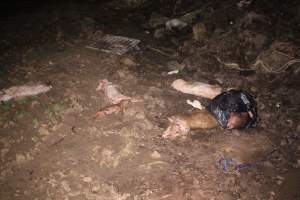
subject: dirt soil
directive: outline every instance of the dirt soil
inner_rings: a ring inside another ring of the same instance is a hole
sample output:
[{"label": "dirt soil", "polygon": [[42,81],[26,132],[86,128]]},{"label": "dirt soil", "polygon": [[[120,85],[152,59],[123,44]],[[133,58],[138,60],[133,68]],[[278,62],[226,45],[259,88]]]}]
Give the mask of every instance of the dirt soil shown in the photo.
[{"label": "dirt soil", "polygon": [[[201,44],[193,44],[192,39],[175,35],[162,40],[155,39],[142,25],[149,19],[147,14],[118,10],[109,4],[105,6],[92,3],[88,4],[67,3],[58,5],[39,6],[37,9],[16,11],[16,15],[1,18],[1,45],[0,88],[5,88],[30,82],[51,84],[52,88],[49,92],[37,96],[0,103],[0,200],[22,199],[125,200],[271,200],[300,200],[300,123],[300,82],[299,73],[294,71],[277,74],[267,74],[226,68],[212,56],[204,53]],[[177,113],[188,113],[195,110],[186,103],[187,99],[197,99],[207,106],[209,100],[180,93],[169,87],[177,77],[190,81],[201,81],[220,85],[224,88],[241,88],[250,92],[257,100],[260,122],[257,128],[246,130],[226,130],[219,128],[211,130],[193,130],[186,139],[169,140],[161,137],[168,124],[167,117]],[[107,79],[117,85],[124,95],[144,97],[144,102],[130,103],[122,113],[114,114],[101,119],[93,119],[93,115],[101,108],[110,104],[101,91],[95,91],[100,79]],[[98,30],[99,35],[106,33],[141,39],[140,50],[132,50],[121,56],[85,48],[93,39]],[[224,170],[221,160],[225,158],[239,164],[240,168]],[[174,75],[167,75],[176,62],[183,63],[188,67]],[[217,44],[221,45],[234,44],[229,41]],[[224,59],[231,57],[220,52]],[[207,40],[208,44],[215,45],[212,41]],[[187,37],[193,38],[191,31]]]}]

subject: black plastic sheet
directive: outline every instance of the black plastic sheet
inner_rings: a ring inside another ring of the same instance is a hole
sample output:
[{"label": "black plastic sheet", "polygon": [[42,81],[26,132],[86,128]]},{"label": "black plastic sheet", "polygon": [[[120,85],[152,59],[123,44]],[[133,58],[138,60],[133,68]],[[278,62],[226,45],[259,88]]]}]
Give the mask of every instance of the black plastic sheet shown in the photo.
[{"label": "black plastic sheet", "polygon": [[248,93],[244,91],[240,90],[230,90],[226,92],[224,92],[214,98],[211,102],[208,108],[210,111],[215,117],[221,126],[222,128],[226,128],[230,117],[230,113],[243,113],[247,112],[251,115],[245,126],[240,128],[247,128],[256,127],[258,122],[258,117],[257,113],[256,102],[254,98]]}]

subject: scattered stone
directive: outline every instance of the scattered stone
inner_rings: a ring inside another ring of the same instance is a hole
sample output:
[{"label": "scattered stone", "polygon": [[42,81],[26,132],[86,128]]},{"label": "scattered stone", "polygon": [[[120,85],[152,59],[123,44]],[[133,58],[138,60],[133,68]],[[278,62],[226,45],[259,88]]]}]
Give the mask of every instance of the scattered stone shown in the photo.
[{"label": "scattered stone", "polygon": [[275,196],[275,192],[273,191],[272,191],[269,193],[273,196]]},{"label": "scattered stone", "polygon": [[31,192],[31,191],[26,190],[22,193],[26,196],[30,196]]},{"label": "scattered stone", "polygon": [[92,187],[91,191],[94,193],[95,193],[99,192],[101,188],[100,185],[96,185]]},{"label": "scattered stone", "polygon": [[83,182],[87,183],[91,183],[92,182],[92,178],[90,177],[84,177],[83,180]]},{"label": "scattered stone", "polygon": [[161,158],[161,154],[159,152],[155,151],[151,154],[151,157],[154,159],[160,159]]},{"label": "scattered stone", "polygon": [[281,180],[277,180],[276,183],[278,185],[282,185],[282,181]]},{"label": "scattered stone", "polygon": [[25,155],[18,153],[16,155],[16,162],[18,165],[23,163],[27,160],[26,159]]},{"label": "scattered stone", "polygon": [[284,139],[283,138],[280,142],[281,147],[282,146],[285,146],[287,143],[288,142]]},{"label": "scattered stone", "polygon": [[277,179],[276,182],[277,185],[282,185],[282,184],[285,179],[284,177],[277,175],[276,178]]},{"label": "scattered stone", "polygon": [[126,58],[121,61],[124,65],[132,67],[137,66],[139,65],[131,59],[130,58]]},{"label": "scattered stone", "polygon": [[49,131],[45,126],[41,126],[39,129],[39,133],[41,136],[45,136],[49,135],[50,132]]},{"label": "scattered stone", "polygon": [[169,30],[181,30],[187,26],[188,24],[185,22],[179,19],[175,18],[174,19],[168,20],[165,24],[165,25],[168,31]]}]

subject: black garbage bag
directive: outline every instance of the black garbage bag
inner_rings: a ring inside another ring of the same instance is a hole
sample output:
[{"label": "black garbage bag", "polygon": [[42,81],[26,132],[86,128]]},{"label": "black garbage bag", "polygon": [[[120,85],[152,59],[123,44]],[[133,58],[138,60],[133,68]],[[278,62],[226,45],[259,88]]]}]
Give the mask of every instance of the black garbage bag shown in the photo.
[{"label": "black garbage bag", "polygon": [[257,113],[256,102],[254,98],[248,93],[244,91],[240,90],[235,90],[233,89],[226,92],[224,92],[215,97],[210,103],[208,107],[208,109],[214,116],[217,120],[221,126],[223,128],[227,128],[227,126],[231,113],[249,113],[249,118],[247,122],[245,123],[244,127],[239,127],[242,128],[247,128],[256,127],[258,122],[258,117]]}]

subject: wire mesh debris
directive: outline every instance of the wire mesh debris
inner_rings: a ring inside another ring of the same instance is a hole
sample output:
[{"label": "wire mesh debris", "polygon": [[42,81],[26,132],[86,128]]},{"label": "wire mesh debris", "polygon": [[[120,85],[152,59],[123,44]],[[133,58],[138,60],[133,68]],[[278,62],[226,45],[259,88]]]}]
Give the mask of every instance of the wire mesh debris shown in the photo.
[{"label": "wire mesh debris", "polygon": [[114,54],[121,55],[125,54],[128,51],[132,49],[139,49],[138,45],[140,42],[140,40],[126,37],[120,36],[110,35],[106,35],[94,41],[89,45],[86,47],[88,48]]}]

